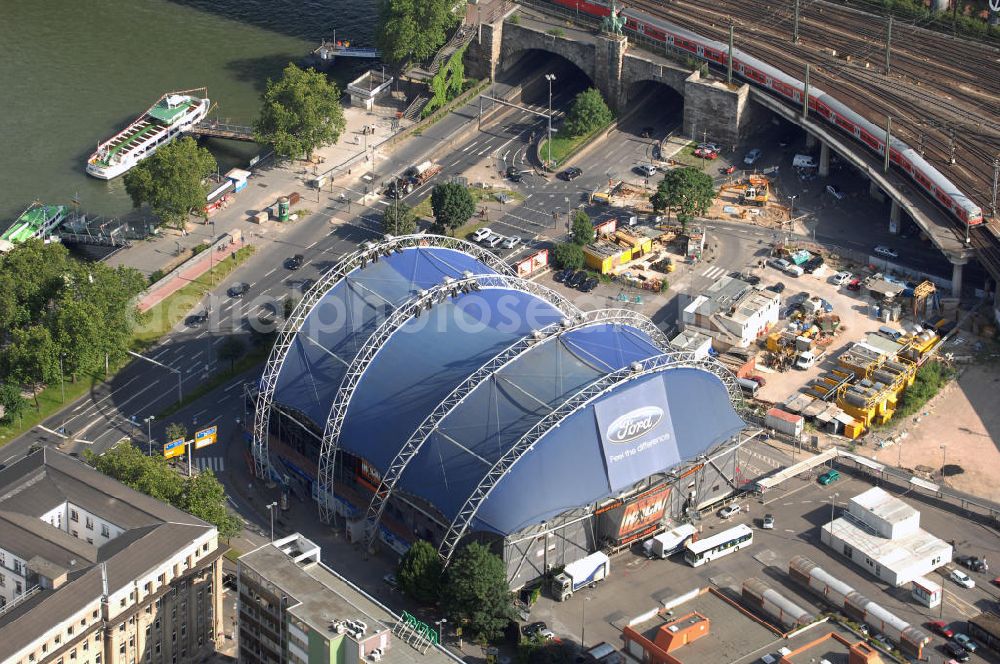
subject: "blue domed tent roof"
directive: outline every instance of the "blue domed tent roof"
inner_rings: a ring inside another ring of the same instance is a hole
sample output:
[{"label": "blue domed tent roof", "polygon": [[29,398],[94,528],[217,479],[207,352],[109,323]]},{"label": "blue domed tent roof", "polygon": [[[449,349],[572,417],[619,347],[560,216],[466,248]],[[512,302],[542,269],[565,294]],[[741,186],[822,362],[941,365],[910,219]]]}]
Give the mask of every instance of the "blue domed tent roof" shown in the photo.
[{"label": "blue domed tent roof", "polygon": [[[338,441],[340,448],[367,461],[384,475],[425,419],[482,367],[513,347],[522,349],[470,387],[419,443],[394,489],[425,500],[452,521],[500,460],[509,458],[528,434],[551,425],[493,486],[477,513],[473,528],[507,535],[557,514],[618,494],[651,475],[664,472],[721,444],[743,428],[725,384],[713,371],[681,364],[614,386],[550,425],[552,415],[596,382],[665,353],[635,316],[589,320],[581,312],[568,321],[567,304],[544,290],[499,285],[448,297],[406,321],[382,342],[349,396]],[[439,247],[411,247],[356,269],[330,288],[308,313],[278,373],[273,401],[306,414],[320,430],[324,428],[350,363],[392,311],[450,277],[497,274],[490,266],[461,251]]]}]

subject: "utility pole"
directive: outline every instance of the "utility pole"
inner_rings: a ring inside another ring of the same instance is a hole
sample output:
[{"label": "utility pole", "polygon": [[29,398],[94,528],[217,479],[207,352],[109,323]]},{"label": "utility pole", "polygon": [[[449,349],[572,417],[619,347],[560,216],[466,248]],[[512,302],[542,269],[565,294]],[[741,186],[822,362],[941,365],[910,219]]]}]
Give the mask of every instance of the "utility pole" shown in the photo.
[{"label": "utility pole", "polygon": [[889,171],[890,165],[891,145],[890,147],[892,121],[891,116],[887,116],[886,133],[883,170],[887,173]]},{"label": "utility pole", "polygon": [[993,178],[992,189],[991,212],[991,217],[995,219],[997,215],[998,191],[998,185],[1000,185],[1000,156],[994,158],[993,165]]},{"label": "utility pole", "polygon": [[732,83],[733,66],[734,36],[734,26],[732,23],[729,27],[728,52],[727,63],[727,83],[731,85]]},{"label": "utility pole", "polygon": [[806,63],[805,68],[803,96],[803,105],[802,112],[803,120],[807,119],[809,106],[809,79],[810,67],[809,63]]},{"label": "utility pole", "polygon": [[545,77],[548,82],[548,107],[547,130],[547,152],[548,150],[547,166],[551,168],[552,157],[551,156],[552,126],[552,83],[557,77],[553,74],[546,74]]},{"label": "utility pole", "polygon": [[794,5],[794,15],[793,30],[792,43],[796,45],[799,41],[799,26],[800,4],[800,0],[795,0]]},{"label": "utility pole", "polygon": [[956,151],[955,140],[955,133],[953,128],[949,128],[949,164],[953,165],[956,163],[956,159],[955,155]]},{"label": "utility pole", "polygon": [[890,64],[891,44],[892,32],[893,18],[890,14],[887,24],[885,58],[885,73],[887,77],[890,73]]}]

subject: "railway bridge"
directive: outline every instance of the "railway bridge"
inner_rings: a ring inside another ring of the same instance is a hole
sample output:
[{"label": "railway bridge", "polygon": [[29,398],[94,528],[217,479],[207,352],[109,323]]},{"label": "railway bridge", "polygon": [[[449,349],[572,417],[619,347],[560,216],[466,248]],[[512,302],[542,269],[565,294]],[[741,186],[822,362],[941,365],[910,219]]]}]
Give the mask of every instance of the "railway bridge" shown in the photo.
[{"label": "railway bridge", "polygon": [[601,34],[589,17],[564,13],[551,4],[530,0],[530,7],[522,5],[516,23],[500,17],[490,23],[482,23],[477,37],[469,47],[468,66],[472,74],[491,78],[510,67],[531,50],[555,54],[575,64],[587,76],[616,110],[624,109],[643,84],[656,83],[668,86],[684,98],[683,132],[691,136],[706,135],[724,145],[733,145],[775,114],[803,128],[810,144],[820,143],[819,176],[827,176],[831,149],[869,177],[871,194],[882,201],[886,196],[892,203],[887,221],[898,222],[905,211],[952,264],[952,287],[955,297],[961,292],[963,265],[978,257],[995,282],[1000,281],[1000,238],[988,226],[963,228],[901,172],[884,168],[883,159],[816,117],[734,77],[733,86],[699,76],[700,63],[689,54],[631,35],[625,37]]}]

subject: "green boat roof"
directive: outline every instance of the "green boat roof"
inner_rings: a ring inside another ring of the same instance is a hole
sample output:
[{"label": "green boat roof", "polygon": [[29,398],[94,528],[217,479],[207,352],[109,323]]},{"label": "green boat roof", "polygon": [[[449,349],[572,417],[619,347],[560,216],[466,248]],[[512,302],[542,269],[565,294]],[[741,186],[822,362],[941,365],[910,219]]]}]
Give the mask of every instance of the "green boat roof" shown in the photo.
[{"label": "green boat roof", "polygon": [[5,240],[11,242],[22,242],[32,237],[55,218],[65,216],[68,210],[67,206],[53,206],[37,205],[27,210],[14,221],[8,229],[0,236],[0,240]]},{"label": "green boat roof", "polygon": [[167,125],[173,124],[175,120],[192,106],[193,100],[189,97],[178,95],[166,95],[149,111],[149,115],[155,119]]}]

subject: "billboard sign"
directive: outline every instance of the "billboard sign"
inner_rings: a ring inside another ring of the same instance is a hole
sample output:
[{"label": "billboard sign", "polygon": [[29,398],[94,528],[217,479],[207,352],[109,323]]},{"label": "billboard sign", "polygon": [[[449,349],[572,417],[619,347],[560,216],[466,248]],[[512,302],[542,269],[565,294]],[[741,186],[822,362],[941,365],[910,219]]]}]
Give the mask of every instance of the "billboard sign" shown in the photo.
[{"label": "billboard sign", "polygon": [[620,491],[653,474],[667,469],[681,462],[662,378],[655,375],[633,386],[617,392],[594,405],[609,483],[612,491]]},{"label": "billboard sign", "polygon": [[618,530],[618,540],[623,539],[632,534],[646,529],[659,523],[665,514],[670,488],[664,484],[639,497],[625,506]]},{"label": "billboard sign", "polygon": [[184,438],[180,438],[166,443],[163,448],[163,453],[165,459],[181,456],[185,453],[185,444],[186,442]]},{"label": "billboard sign", "polygon": [[217,442],[217,426],[213,426],[208,428],[197,431],[194,438],[194,445],[195,449],[201,449]]}]

